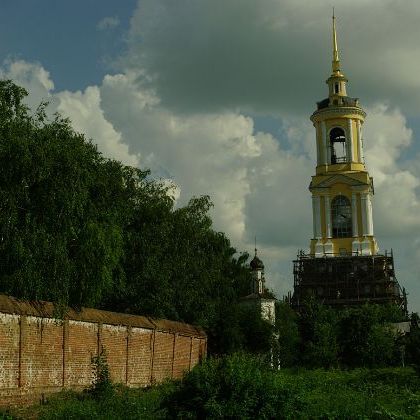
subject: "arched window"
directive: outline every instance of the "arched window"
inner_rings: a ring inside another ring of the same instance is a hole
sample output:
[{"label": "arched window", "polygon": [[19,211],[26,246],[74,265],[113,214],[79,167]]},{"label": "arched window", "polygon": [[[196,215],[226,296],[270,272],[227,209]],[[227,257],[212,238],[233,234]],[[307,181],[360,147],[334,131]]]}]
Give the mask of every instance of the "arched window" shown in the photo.
[{"label": "arched window", "polygon": [[338,127],[334,127],[330,132],[330,137],[331,159],[331,164],[342,163],[347,161],[346,150],[346,142],[345,133],[343,129]]},{"label": "arched window", "polygon": [[352,216],[351,205],[350,200],[346,197],[342,195],[337,195],[332,201],[331,206],[332,228],[334,238],[344,238],[352,236]]}]

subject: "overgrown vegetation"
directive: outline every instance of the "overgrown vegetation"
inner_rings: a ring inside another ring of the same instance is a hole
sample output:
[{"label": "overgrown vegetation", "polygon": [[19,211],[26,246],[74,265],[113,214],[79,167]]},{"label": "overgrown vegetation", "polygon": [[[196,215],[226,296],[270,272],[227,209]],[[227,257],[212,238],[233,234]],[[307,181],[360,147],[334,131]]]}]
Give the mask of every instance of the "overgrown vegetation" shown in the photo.
[{"label": "overgrown vegetation", "polygon": [[112,398],[98,398],[91,394],[62,393],[49,399],[46,405],[36,407],[20,413],[20,415],[35,414],[41,419],[189,419],[272,419],[395,419],[415,419],[420,417],[420,379],[411,368],[354,369],[349,371],[335,370],[296,370],[286,369],[279,371],[273,370],[263,359],[243,354],[234,354],[220,358],[211,358],[193,369],[182,381],[172,382],[146,389],[131,389],[116,387]]},{"label": "overgrown vegetation", "polygon": [[106,350],[102,347],[100,354],[96,356],[92,356],[91,360],[92,372],[92,386],[86,391],[95,397],[104,399],[112,398],[114,394],[114,385],[112,384],[107,359]]},{"label": "overgrown vegetation", "polygon": [[420,365],[420,356],[419,347],[420,341],[420,333],[417,314],[412,314],[411,333],[403,336],[394,328],[393,323],[402,321],[406,318],[399,308],[393,305],[388,306],[369,304],[360,307],[337,310],[322,305],[313,300],[309,300],[300,314],[295,313],[288,305],[281,303],[277,304],[276,317],[276,329],[278,336],[278,358],[281,367],[330,368],[343,368],[400,366],[409,364],[416,368]]}]

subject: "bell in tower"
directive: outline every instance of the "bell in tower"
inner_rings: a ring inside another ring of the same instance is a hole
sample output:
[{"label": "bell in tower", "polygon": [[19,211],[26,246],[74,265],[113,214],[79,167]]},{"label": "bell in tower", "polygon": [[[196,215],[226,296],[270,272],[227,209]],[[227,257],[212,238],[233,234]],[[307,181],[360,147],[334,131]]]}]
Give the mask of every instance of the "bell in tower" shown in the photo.
[{"label": "bell in tower", "polygon": [[373,179],[369,175],[364,160],[362,128],[366,114],[359,104],[359,100],[347,95],[347,79],[341,69],[337,40],[336,19],[333,15],[332,30],[333,50],[332,71],[326,82],[328,86],[328,97],[317,103],[317,108],[311,117],[316,133],[316,168],[309,187],[312,197],[313,225],[313,237],[310,242],[310,254],[299,253],[298,258],[294,263],[294,294],[292,299],[294,306],[299,306],[304,299],[313,296],[328,304],[335,305],[353,305],[369,301],[380,303],[396,302],[401,305],[406,305],[398,283],[395,277],[392,253],[379,254],[373,228],[372,198],[374,193]]}]

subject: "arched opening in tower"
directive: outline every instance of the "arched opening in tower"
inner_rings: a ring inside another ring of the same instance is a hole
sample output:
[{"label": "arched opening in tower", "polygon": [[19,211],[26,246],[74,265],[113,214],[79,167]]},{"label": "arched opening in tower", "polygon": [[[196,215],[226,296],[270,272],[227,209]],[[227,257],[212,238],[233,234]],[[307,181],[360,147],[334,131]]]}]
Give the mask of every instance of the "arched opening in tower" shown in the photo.
[{"label": "arched opening in tower", "polygon": [[342,195],[337,195],[332,201],[331,206],[332,228],[333,238],[347,238],[352,236],[352,212],[350,200],[346,197]]},{"label": "arched opening in tower", "polygon": [[334,127],[330,132],[330,137],[331,159],[331,164],[342,163],[347,161],[346,148],[346,142],[345,133],[343,129],[338,127]]}]

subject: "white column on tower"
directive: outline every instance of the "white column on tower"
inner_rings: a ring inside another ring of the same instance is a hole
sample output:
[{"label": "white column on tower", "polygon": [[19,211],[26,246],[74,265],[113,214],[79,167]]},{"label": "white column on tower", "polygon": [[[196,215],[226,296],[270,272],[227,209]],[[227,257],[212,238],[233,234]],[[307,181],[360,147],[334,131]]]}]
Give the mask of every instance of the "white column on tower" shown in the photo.
[{"label": "white column on tower", "polygon": [[347,162],[352,162],[354,161],[353,148],[353,121],[352,119],[348,119],[348,130],[347,149]]},{"label": "white column on tower", "polygon": [[320,131],[320,124],[318,121],[316,124],[316,141],[317,159],[317,166],[321,164],[321,162],[322,156],[321,158],[322,149],[321,142],[322,144],[322,139],[320,139],[321,134]]},{"label": "white column on tower", "polygon": [[362,163],[364,162],[364,157],[362,139],[362,132],[360,120],[357,120],[357,126],[358,144],[358,148],[359,162]]},{"label": "white column on tower", "polygon": [[367,211],[368,205],[367,206],[368,197],[368,193],[361,193],[361,203],[362,223],[362,235],[364,236],[368,235],[368,209]]},{"label": "white column on tower", "polygon": [[314,239],[320,239],[321,237],[321,222],[320,201],[320,196],[316,195],[312,195],[313,216],[313,227]]},{"label": "white column on tower", "polygon": [[368,194],[366,203],[367,205],[367,235],[372,236],[373,236],[373,222],[372,203],[372,198],[371,194]]},{"label": "white column on tower", "polygon": [[353,237],[358,237],[358,221],[357,214],[358,216],[357,209],[357,193],[353,192],[352,193],[352,223]]},{"label": "white column on tower", "polygon": [[329,162],[328,157],[328,151],[329,149],[327,145],[327,141],[326,126],[325,121],[322,121],[321,124],[321,151],[320,149],[321,155],[321,164],[326,164]]},{"label": "white column on tower", "polygon": [[326,232],[326,236],[327,238],[331,238],[332,237],[331,230],[331,214],[330,197],[329,195],[325,195],[324,197],[325,207],[325,214]]}]

